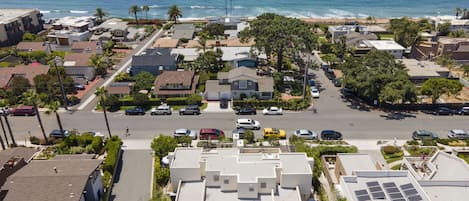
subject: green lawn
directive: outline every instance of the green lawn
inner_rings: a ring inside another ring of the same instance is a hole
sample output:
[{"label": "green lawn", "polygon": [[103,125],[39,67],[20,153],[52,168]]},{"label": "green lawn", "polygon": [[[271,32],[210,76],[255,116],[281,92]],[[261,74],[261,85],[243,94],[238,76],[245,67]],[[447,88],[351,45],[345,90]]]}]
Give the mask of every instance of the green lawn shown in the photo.
[{"label": "green lawn", "polygon": [[394,39],[394,35],[392,34],[378,34],[381,40],[383,40]]},{"label": "green lawn", "polygon": [[404,152],[402,151],[392,154],[387,154],[382,151],[381,152],[384,158],[388,164],[396,161],[402,160],[404,155]]},{"label": "green lawn", "polygon": [[398,165],[394,165],[393,167],[390,168],[393,170],[400,170],[401,164],[396,164]]}]

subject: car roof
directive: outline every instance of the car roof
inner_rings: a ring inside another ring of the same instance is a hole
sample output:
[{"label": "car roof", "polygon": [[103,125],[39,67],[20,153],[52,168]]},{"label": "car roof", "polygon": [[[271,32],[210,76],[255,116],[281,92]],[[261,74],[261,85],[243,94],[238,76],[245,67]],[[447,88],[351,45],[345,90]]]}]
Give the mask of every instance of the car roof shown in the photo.
[{"label": "car roof", "polygon": [[464,130],[460,129],[455,129],[451,130],[452,133],[459,134],[466,134],[468,133]]},{"label": "car roof", "polygon": [[176,128],[175,133],[183,133],[188,132],[186,131],[190,129],[180,128],[178,129],[177,130]]},{"label": "car roof", "polygon": [[248,118],[245,118],[241,119],[237,119],[237,122],[253,122],[254,120]]},{"label": "car roof", "polygon": [[168,109],[171,107],[168,105],[161,105],[156,108],[160,109]]},{"label": "car roof", "polygon": [[313,132],[307,129],[298,129],[300,130],[296,130],[300,133],[308,133]]}]

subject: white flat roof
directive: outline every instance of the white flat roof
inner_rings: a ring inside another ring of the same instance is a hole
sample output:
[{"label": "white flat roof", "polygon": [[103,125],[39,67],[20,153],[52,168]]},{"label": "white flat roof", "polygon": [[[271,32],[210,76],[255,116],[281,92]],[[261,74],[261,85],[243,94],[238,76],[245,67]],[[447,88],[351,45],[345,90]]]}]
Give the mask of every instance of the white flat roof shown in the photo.
[{"label": "white flat roof", "polygon": [[200,156],[202,152],[202,148],[187,148],[183,149],[176,149],[174,153],[175,158],[174,159],[171,164],[172,169],[173,168],[195,168],[200,167]]},{"label": "white flat roof", "polygon": [[464,195],[469,195],[469,187],[463,186],[423,186],[424,191],[426,192],[432,201],[466,201],[469,199]]},{"label": "white flat roof", "polygon": [[432,77],[440,77],[440,74],[437,72],[449,72],[449,69],[430,61],[419,61],[415,59],[398,59],[398,61],[400,61],[405,65],[408,70],[407,72],[409,76],[413,77],[417,76]]},{"label": "white flat roof", "polygon": [[469,181],[469,166],[466,162],[459,158],[453,155],[443,152],[439,152],[432,158],[431,163],[437,167],[436,174],[429,180],[464,180]]},{"label": "white flat roof", "polygon": [[[204,201],[248,201],[246,200],[253,201],[301,201],[301,198],[298,196],[299,192],[295,189],[289,189],[281,188],[279,185],[277,188],[278,192],[272,196],[271,194],[259,194],[257,198],[248,198],[250,199],[242,198],[244,199],[238,198],[238,193],[232,191],[222,192],[220,188],[206,187],[206,196]],[[199,201],[194,199],[184,200],[178,200],[181,201]]]},{"label": "white flat roof", "polygon": [[346,154],[340,153],[336,155],[340,160],[345,171],[347,175],[352,175],[353,171],[364,170],[376,170],[376,166],[374,162],[371,157],[367,154]]},{"label": "white flat roof", "polygon": [[184,61],[193,61],[198,57],[201,52],[202,54],[202,50],[200,50],[197,48],[174,48],[171,50],[171,54],[176,54],[183,55],[184,57]]},{"label": "white flat roof", "polygon": [[178,190],[177,200],[175,201],[204,201],[205,191],[205,182],[203,181],[193,181],[189,182],[181,182],[181,186]]},{"label": "white flat roof", "polygon": [[364,40],[362,41],[366,46],[371,47],[372,47],[378,50],[404,50],[406,49],[393,40]]},{"label": "white flat roof", "polygon": [[8,23],[15,20],[19,17],[27,16],[31,14],[32,12],[36,12],[39,13],[39,10],[35,9],[0,9],[0,24],[7,23]]},{"label": "white flat roof", "polygon": [[305,153],[281,153],[279,155],[282,167],[283,173],[288,174],[296,174],[300,173],[305,174],[311,174],[312,170],[308,162],[308,158],[307,158]]}]

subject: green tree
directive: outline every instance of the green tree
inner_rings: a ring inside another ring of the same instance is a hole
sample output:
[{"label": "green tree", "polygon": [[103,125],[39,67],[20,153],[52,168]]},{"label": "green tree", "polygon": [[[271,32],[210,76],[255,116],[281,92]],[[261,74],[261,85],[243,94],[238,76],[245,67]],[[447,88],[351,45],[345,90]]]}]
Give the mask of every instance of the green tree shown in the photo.
[{"label": "green tree", "polygon": [[107,73],[107,65],[106,58],[102,56],[96,55],[92,55],[90,58],[89,65],[93,66],[95,71],[95,74],[102,76],[105,76]]},{"label": "green tree", "polygon": [[58,112],[60,105],[61,105],[59,101],[54,101],[49,104],[48,104],[47,108],[48,108],[47,114],[54,113],[55,113],[56,119],[60,130],[64,138],[66,137],[64,131],[62,123],[60,116]]},{"label": "green tree", "polygon": [[33,79],[34,85],[37,93],[47,93],[48,91],[48,83],[51,78],[51,76],[46,74],[42,74],[35,76]]},{"label": "green tree", "polygon": [[129,9],[129,14],[135,15],[134,16],[136,22],[137,28],[139,24],[138,22],[138,18],[137,13],[141,12],[141,8],[140,7],[136,5],[132,5]]},{"label": "green tree", "polygon": [[197,94],[191,94],[191,95],[187,97],[186,102],[189,105],[199,105],[201,103],[202,99],[202,97]]},{"label": "green tree", "polygon": [[23,41],[27,41],[31,42],[36,40],[36,36],[34,34],[27,32],[25,34],[24,32],[22,39]]},{"label": "green tree", "polygon": [[30,84],[28,79],[22,76],[14,76],[11,81],[9,85],[8,89],[13,95],[17,97],[20,96],[29,89],[31,88],[31,84]]},{"label": "green tree", "polygon": [[255,137],[254,132],[250,130],[246,130],[244,135],[244,139],[246,139],[249,144],[251,144],[255,142]]},{"label": "green tree", "polygon": [[168,18],[170,21],[174,21],[174,23],[177,23],[178,19],[183,16],[182,13],[182,12],[177,5],[172,5],[169,9],[167,13],[168,17]]},{"label": "green tree", "polygon": [[205,32],[212,36],[224,36],[224,29],[225,29],[223,24],[217,23],[210,23],[212,24],[208,24],[203,28],[203,32]]},{"label": "green tree", "polygon": [[141,9],[144,13],[145,11],[145,15],[146,19],[148,19],[148,15],[147,14],[150,9],[151,8],[147,5],[143,5]]},{"label": "green tree", "polygon": [[340,61],[340,59],[334,54],[326,54],[322,56],[321,57],[322,60],[330,65],[336,63]]},{"label": "green tree", "polygon": [[144,72],[141,72],[135,76],[134,77],[135,81],[134,92],[137,93],[141,90],[148,90],[148,91],[153,87],[155,79],[155,76],[152,74],[148,72],[142,71]]},{"label": "green tree", "polygon": [[160,135],[156,137],[153,140],[151,144],[151,148],[152,148],[154,152],[156,157],[161,158],[162,158],[168,155],[169,152],[173,152],[177,146],[177,142],[173,137],[169,136]]},{"label": "green tree", "polygon": [[465,64],[460,67],[464,70],[463,71],[465,77],[469,77],[469,64]]},{"label": "green tree", "polygon": [[277,70],[281,72],[283,61],[284,56],[292,56],[300,51],[311,52],[317,41],[317,37],[313,35],[309,26],[305,22],[295,18],[291,18],[271,13],[264,13],[250,23],[250,27],[242,31],[240,34],[241,41],[246,42],[254,37],[255,43],[255,47],[269,56],[276,55],[277,59]]},{"label": "green tree", "polygon": [[444,54],[446,55],[442,55],[436,58],[436,63],[442,66],[451,68],[452,67],[457,63],[452,59],[450,54]]},{"label": "green tree", "polygon": [[147,107],[149,103],[149,98],[147,94],[138,93],[138,91],[135,95],[134,93],[133,100],[133,104],[134,104],[141,107]]},{"label": "green tree", "polygon": [[45,143],[48,144],[48,139],[45,132],[40,113],[38,110],[38,102],[40,102],[41,101],[39,96],[36,92],[36,91],[31,89],[27,91],[23,93],[24,100],[23,98],[23,103],[29,105],[33,105],[40,128],[44,138]]},{"label": "green tree", "polygon": [[199,37],[198,44],[199,42],[200,47],[198,47],[198,49],[202,49],[203,51],[203,53],[205,53],[207,48],[207,41],[209,37],[207,32],[202,32]]},{"label": "green tree", "polygon": [[94,15],[96,17],[97,17],[98,20],[97,20],[100,25],[103,21],[103,18],[107,16],[109,14],[103,10],[104,9],[98,7],[98,9],[97,7]]},{"label": "green tree", "polygon": [[220,69],[221,71],[222,66],[220,66],[218,61],[217,58],[217,53],[213,51],[207,51],[197,57],[198,58],[194,61],[193,65],[195,68],[194,70],[197,72],[206,72],[217,73]]},{"label": "green tree", "polygon": [[107,116],[106,101],[107,103],[106,98],[107,98],[106,96],[107,90],[103,87],[99,87],[98,89],[97,87],[95,94],[98,98],[98,102],[101,106],[103,108],[103,112],[105,120],[105,124],[108,131],[109,138],[112,138],[112,134],[111,133],[108,118]]},{"label": "green tree", "polygon": [[393,32],[395,41],[406,48],[415,45],[419,40],[419,33],[421,30],[421,28],[418,23],[406,17],[402,17],[404,18],[395,19],[391,19],[390,22],[390,30]]},{"label": "green tree", "polygon": [[380,92],[379,95],[379,100],[382,102],[395,103],[399,101],[407,102],[416,102],[417,98],[416,97],[416,89],[414,84],[412,83],[407,79],[402,79],[386,84]]},{"label": "green tree", "polygon": [[462,29],[457,29],[459,30],[452,31],[449,33],[449,37],[454,38],[462,38],[466,37],[466,34],[464,30]]},{"label": "green tree", "polygon": [[451,80],[444,78],[430,78],[424,82],[422,86],[421,91],[422,94],[431,96],[433,105],[439,99],[441,95],[446,94],[449,96],[458,94],[461,90],[463,86],[458,80]]},{"label": "green tree", "polygon": [[438,24],[437,28],[438,30],[438,35],[441,36],[447,36],[449,34],[450,30],[451,23],[441,23],[443,24]]}]

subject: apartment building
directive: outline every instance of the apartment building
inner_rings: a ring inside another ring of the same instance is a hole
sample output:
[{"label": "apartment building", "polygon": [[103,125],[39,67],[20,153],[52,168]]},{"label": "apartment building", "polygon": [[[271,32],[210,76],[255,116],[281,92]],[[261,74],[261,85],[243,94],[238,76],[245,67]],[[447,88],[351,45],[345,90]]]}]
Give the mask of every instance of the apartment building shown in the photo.
[{"label": "apartment building", "polygon": [[0,9],[0,47],[14,45],[21,41],[24,33],[29,32],[34,34],[39,32],[43,30],[43,20],[41,19],[42,15],[37,9]]}]

